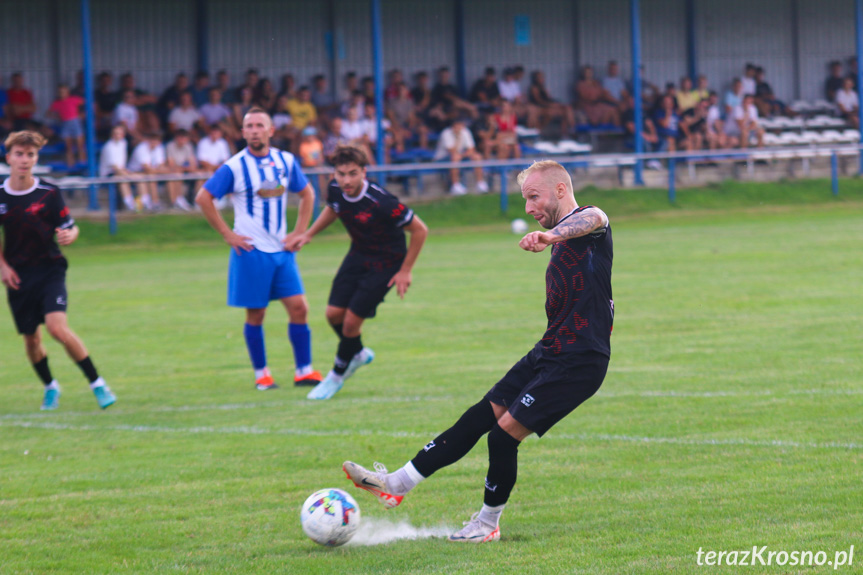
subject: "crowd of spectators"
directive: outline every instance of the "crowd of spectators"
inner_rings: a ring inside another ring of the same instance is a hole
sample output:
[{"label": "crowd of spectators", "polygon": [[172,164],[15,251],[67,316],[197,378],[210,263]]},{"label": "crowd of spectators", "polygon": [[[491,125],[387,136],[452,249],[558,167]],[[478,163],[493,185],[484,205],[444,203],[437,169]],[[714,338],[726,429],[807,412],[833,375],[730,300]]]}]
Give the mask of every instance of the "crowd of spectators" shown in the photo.
[{"label": "crowd of spectators", "polygon": [[[321,167],[337,146],[347,144],[361,148],[374,164],[378,138],[374,79],[347,72],[333,91],[325,74],[316,75],[305,85],[288,73],[279,78],[277,90],[272,80],[249,68],[239,85],[233,85],[228,72],[187,74],[178,72],[172,84],[157,96],[137,87],[133,73],[123,73],[117,81],[107,70],[96,77],[94,98],[97,139],[103,143],[99,165],[100,175],[210,173],[244,145],[241,132],[243,115],[254,105],[271,113],[275,130],[272,145],[296,153],[304,167]],[[550,97],[542,70],[533,70],[525,81],[525,68],[516,64],[501,71],[489,66],[465,95],[453,82],[450,69],[444,65],[434,71],[434,82],[427,72],[416,73],[409,84],[398,69],[389,70],[384,88],[383,137],[386,162],[425,159],[448,161],[518,158],[522,152],[516,127],[523,126],[559,138],[570,137],[578,131],[599,130],[633,136],[636,130],[632,84],[621,78],[617,61],[609,61],[600,80],[591,65],[581,67],[569,102]],[[795,114],[773,91],[762,67],[747,63],[741,76],[731,80],[729,89],[720,96],[705,76],[666,83],[663,90],[642,75],[642,135],[649,151],[694,150],[762,146],[764,132],[760,118]],[[79,72],[75,86],[60,85],[41,123],[32,93],[25,87],[22,73],[12,73],[8,90],[0,86],[0,133],[29,127],[64,141],[65,161],[70,166],[86,161],[83,124],[83,78]],[[856,59],[851,58],[844,71],[841,61],[830,62],[825,95],[851,127],[859,127]],[[160,208],[156,185],[143,182],[137,185],[137,200],[127,184],[120,188],[129,209]],[[183,186],[176,182],[166,185],[168,200],[177,208],[190,209]],[[457,169],[450,170],[451,193],[467,193]],[[482,169],[475,169],[477,191],[488,191]],[[428,157],[409,154],[415,150],[427,151]]]}]

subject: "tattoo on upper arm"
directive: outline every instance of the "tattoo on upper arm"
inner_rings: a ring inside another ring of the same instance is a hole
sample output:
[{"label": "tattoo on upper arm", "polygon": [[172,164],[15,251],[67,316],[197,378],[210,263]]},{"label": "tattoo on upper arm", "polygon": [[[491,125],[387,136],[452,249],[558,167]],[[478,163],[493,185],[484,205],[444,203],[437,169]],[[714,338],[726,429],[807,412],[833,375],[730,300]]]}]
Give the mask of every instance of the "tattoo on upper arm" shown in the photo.
[{"label": "tattoo on upper arm", "polygon": [[584,236],[602,226],[602,216],[598,213],[592,210],[588,210],[577,214],[558,224],[551,232],[554,235],[564,239],[569,239]]}]

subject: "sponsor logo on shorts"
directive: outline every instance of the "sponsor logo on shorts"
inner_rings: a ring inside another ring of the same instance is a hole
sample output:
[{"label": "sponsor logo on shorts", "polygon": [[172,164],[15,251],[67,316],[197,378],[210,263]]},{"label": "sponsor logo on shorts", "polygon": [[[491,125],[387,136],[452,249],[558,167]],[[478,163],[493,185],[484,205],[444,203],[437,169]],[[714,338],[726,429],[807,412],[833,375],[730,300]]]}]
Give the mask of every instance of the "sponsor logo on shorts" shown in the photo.
[{"label": "sponsor logo on shorts", "polygon": [[489,483],[488,478],[486,478],[485,481],[485,487],[488,491],[493,492],[495,492],[497,488],[497,484],[493,485]]},{"label": "sponsor logo on shorts", "polygon": [[63,305],[63,306],[67,305],[66,298],[63,296],[58,296],[56,300],[56,303],[59,305]]},{"label": "sponsor logo on shorts", "polygon": [[423,450],[426,452],[435,447],[435,443],[433,440],[431,441],[423,447]]},{"label": "sponsor logo on shorts", "polygon": [[0,215],[6,214],[8,209],[6,204],[0,204]]},{"label": "sponsor logo on shorts", "polygon": [[525,394],[525,396],[521,399],[521,403],[527,407],[529,407],[534,403],[535,399],[529,394]]}]

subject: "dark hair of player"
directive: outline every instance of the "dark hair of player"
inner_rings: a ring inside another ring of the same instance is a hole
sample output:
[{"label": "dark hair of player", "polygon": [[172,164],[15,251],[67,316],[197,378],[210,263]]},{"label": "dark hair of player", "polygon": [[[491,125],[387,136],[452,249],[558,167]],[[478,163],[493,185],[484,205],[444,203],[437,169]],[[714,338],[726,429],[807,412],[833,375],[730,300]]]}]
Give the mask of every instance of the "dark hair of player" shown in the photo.
[{"label": "dark hair of player", "polygon": [[356,147],[350,146],[338,146],[331,157],[331,164],[336,167],[348,164],[355,164],[362,168],[366,167],[368,164],[368,160],[365,153]]},{"label": "dark hair of player", "polygon": [[39,133],[32,131],[20,131],[16,132],[12,132],[7,138],[4,143],[7,153],[11,151],[14,146],[30,147],[34,147],[39,151],[46,143],[46,139]]}]

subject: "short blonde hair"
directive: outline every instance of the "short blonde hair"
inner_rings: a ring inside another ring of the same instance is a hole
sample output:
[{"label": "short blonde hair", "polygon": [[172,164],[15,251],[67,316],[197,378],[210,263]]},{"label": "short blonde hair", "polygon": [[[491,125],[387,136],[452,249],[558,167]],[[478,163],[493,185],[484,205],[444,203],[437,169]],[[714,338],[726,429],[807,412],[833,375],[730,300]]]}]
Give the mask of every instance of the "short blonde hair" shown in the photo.
[{"label": "short blonde hair", "polygon": [[573,189],[571,177],[568,171],[560,164],[552,160],[541,160],[535,162],[517,175],[517,183],[522,186],[528,177],[535,172],[543,174],[546,178],[550,177],[554,177],[556,183],[561,182],[565,184],[567,192],[572,193]]},{"label": "short blonde hair", "polygon": [[20,131],[16,132],[10,133],[4,143],[7,153],[11,152],[12,148],[16,146],[27,147],[35,147],[38,151],[47,143],[46,139],[39,133],[32,131]]}]

